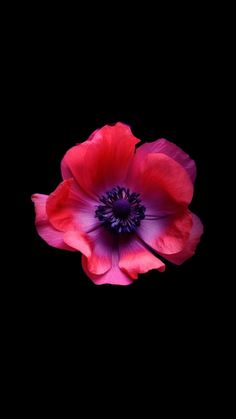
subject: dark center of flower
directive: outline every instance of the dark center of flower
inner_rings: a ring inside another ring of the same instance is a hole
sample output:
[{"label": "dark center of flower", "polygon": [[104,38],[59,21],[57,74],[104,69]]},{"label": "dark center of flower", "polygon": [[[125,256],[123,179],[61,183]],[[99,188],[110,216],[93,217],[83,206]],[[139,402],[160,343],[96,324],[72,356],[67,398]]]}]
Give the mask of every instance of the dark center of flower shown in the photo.
[{"label": "dark center of flower", "polygon": [[119,218],[124,219],[128,217],[129,215],[131,210],[131,206],[128,200],[124,199],[118,199],[118,200],[114,202],[112,206],[113,212],[114,215]]},{"label": "dark center of flower", "polygon": [[141,220],[145,218],[145,213],[146,209],[141,203],[140,195],[134,192],[130,194],[130,189],[118,186],[107,192],[106,194],[100,197],[100,201],[101,201],[103,205],[98,205],[95,212],[95,216],[101,221],[106,228],[113,232],[118,233],[130,233],[135,231],[136,227],[140,225]]}]

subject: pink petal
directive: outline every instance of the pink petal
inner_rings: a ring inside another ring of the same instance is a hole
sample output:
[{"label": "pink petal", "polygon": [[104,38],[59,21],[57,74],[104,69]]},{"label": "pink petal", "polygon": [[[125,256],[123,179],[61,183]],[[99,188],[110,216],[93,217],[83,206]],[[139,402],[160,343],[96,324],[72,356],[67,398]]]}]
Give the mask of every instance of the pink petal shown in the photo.
[{"label": "pink petal", "polygon": [[64,232],[64,239],[65,243],[79,251],[88,257],[88,268],[91,273],[100,275],[111,269],[112,255],[112,239],[110,234],[100,224],[95,217],[95,202],[89,200],[85,193],[83,194],[73,179],[67,179],[59,185],[57,189],[50,195],[47,201],[47,213],[50,221],[54,227]]},{"label": "pink petal", "polygon": [[57,248],[73,251],[73,249],[64,242],[63,237],[63,233],[53,228],[48,219],[46,212],[46,202],[49,196],[40,194],[34,194],[32,197],[32,201],[34,202],[36,215],[36,221],[35,219],[36,226],[39,236],[43,239],[50,245]]},{"label": "pink petal", "polygon": [[122,183],[126,176],[129,165],[134,155],[135,150],[135,146],[139,141],[132,133],[130,129],[126,124],[118,123],[113,126],[105,126],[91,135],[88,140],[83,143],[71,148],[65,155],[62,161],[61,167],[63,179],[67,179],[73,176],[76,181],[85,192],[93,197],[97,197],[102,193],[117,185]]},{"label": "pink petal", "polygon": [[105,273],[111,268],[112,264],[112,256],[113,252],[116,247],[113,236],[104,228],[100,227],[91,232],[87,233],[91,244],[91,255],[88,259],[87,266],[89,271],[93,274],[99,275]]},{"label": "pink petal", "polygon": [[54,192],[49,195],[46,206],[46,210],[51,224],[57,229],[61,231],[69,231],[75,229],[81,231],[88,231],[94,228],[98,223],[95,217],[95,209],[97,202],[89,198],[78,186],[73,179],[67,179],[58,186]]},{"label": "pink petal", "polygon": [[189,238],[184,248],[181,252],[169,255],[162,253],[163,258],[164,257],[171,262],[178,265],[182,264],[185,261],[194,255],[197,246],[203,233],[203,226],[199,218],[194,214],[192,214],[193,224],[190,234]]},{"label": "pink petal", "polygon": [[87,235],[81,232],[75,230],[73,231],[67,231],[64,235],[64,240],[66,244],[80,252],[84,255],[89,257],[90,255],[91,257],[91,245],[88,239]]},{"label": "pink petal", "polygon": [[111,268],[112,258],[112,245],[113,247],[112,237],[109,232],[102,227],[95,217],[95,208],[94,201],[89,202],[85,194],[85,199],[76,185],[73,179],[68,179],[59,185],[57,189],[50,195],[47,201],[47,213],[50,221],[54,227],[64,232],[64,241],[70,246],[81,252],[88,257],[88,268],[91,273],[99,275],[104,273]]},{"label": "pink petal", "polygon": [[192,227],[192,217],[190,211],[186,210],[181,210],[183,211],[175,214],[175,215],[163,217],[164,218],[150,220],[146,219],[143,220],[140,226],[137,230],[137,234],[144,242],[150,246],[156,251],[161,254],[173,254],[182,251],[186,245],[189,238]]},{"label": "pink petal", "polygon": [[103,274],[111,268],[112,264],[112,254],[114,246],[113,242],[113,238],[102,226],[93,231],[85,234],[75,230],[66,232],[64,236],[64,240],[67,244],[76,249],[86,256],[87,256],[87,265],[89,270],[92,274],[99,275]]},{"label": "pink petal", "polygon": [[130,285],[133,281],[129,278],[130,277],[120,270],[117,264],[111,267],[110,270],[105,273],[101,275],[96,275],[92,273],[88,270],[88,261],[86,257],[82,255],[82,266],[87,276],[97,285],[109,284],[116,285],[121,285],[123,286]]},{"label": "pink petal", "polygon": [[146,155],[150,153],[162,153],[170,157],[184,167],[193,183],[196,177],[196,166],[194,160],[191,159],[188,154],[183,151],[183,150],[173,143],[163,138],[156,141],[150,143],[146,143],[137,148],[135,159],[139,162],[145,159]]},{"label": "pink petal", "polygon": [[131,278],[136,279],[140,273],[145,273],[152,269],[156,269],[162,272],[165,270],[165,264],[156,257],[142,245],[138,239],[134,237],[126,238],[121,238],[120,241],[119,252],[120,256],[119,265],[120,269],[129,275]]}]

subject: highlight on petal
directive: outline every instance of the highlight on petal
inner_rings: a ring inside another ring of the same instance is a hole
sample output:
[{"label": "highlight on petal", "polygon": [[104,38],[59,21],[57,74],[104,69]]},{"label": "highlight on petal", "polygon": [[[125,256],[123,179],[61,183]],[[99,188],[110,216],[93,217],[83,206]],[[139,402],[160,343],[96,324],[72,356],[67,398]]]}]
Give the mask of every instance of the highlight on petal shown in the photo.
[{"label": "highlight on petal", "polygon": [[64,242],[63,237],[63,233],[55,229],[50,223],[47,216],[46,211],[46,204],[48,197],[47,195],[39,194],[35,194],[32,196],[32,200],[35,206],[36,218],[35,222],[37,231],[40,237],[44,240],[50,245],[54,247],[71,251],[75,251],[71,247]]},{"label": "highlight on petal", "polygon": [[142,240],[156,251],[161,254],[174,254],[182,251],[188,242],[193,223],[191,213],[187,210],[183,210],[182,212],[172,215],[168,216],[158,219],[145,219],[137,230],[137,234]]},{"label": "highlight on petal", "polygon": [[91,256],[91,246],[87,236],[83,233],[78,231],[79,230],[74,230],[72,231],[67,231],[64,235],[64,242],[68,245],[76,250],[81,252],[83,255],[87,256]]},{"label": "highlight on petal", "polygon": [[113,239],[108,232],[101,227],[94,230],[88,233],[79,232],[78,230],[69,231],[64,234],[64,240],[69,246],[73,247],[87,257],[87,262],[88,270],[93,274],[98,275],[103,274],[111,268],[112,264],[112,254],[114,246],[113,243]]},{"label": "highlight on petal", "polygon": [[186,153],[179,147],[173,143],[165,139],[162,138],[150,143],[146,143],[139,146],[136,152],[135,158],[137,162],[142,163],[147,155],[147,154],[152,153],[161,153],[166,155],[170,157],[180,164],[185,169],[193,183],[196,177],[196,166],[194,160],[193,161],[187,153]]},{"label": "highlight on petal", "polygon": [[194,214],[192,214],[193,223],[189,238],[185,246],[182,251],[179,252],[174,254],[166,254],[162,253],[161,255],[166,259],[171,262],[178,265],[182,264],[184,262],[195,254],[196,248],[200,241],[201,237],[203,233],[203,225],[200,219]]},{"label": "highlight on petal", "polygon": [[115,246],[114,245],[113,238],[108,231],[106,231],[102,226],[88,233],[88,235],[91,245],[91,254],[88,258],[87,266],[89,271],[93,274],[99,275],[105,273],[111,268],[112,264],[112,253]]},{"label": "highlight on petal", "polygon": [[133,158],[135,150],[135,146],[139,141],[132,133],[129,127],[122,123],[118,123],[113,126],[106,125],[102,128],[91,135],[88,140],[70,149],[65,155],[62,161],[61,167],[63,179],[67,179],[73,177],[83,190],[92,197],[97,197],[111,188],[123,182],[126,176],[130,164]]},{"label": "highlight on petal", "polygon": [[126,273],[122,272],[120,268],[116,265],[113,266],[106,272],[104,274],[98,275],[91,273],[88,269],[88,261],[86,257],[82,255],[82,266],[87,276],[92,280],[94,284],[99,285],[109,284],[114,285],[118,285],[125,286],[129,285],[133,282],[132,280]]},{"label": "highlight on petal", "polygon": [[76,229],[80,231],[87,231],[95,227],[97,223],[94,216],[96,201],[94,201],[85,194],[81,190],[72,178],[71,178],[61,182],[54,192],[49,195],[46,206],[47,214],[50,222],[57,230],[65,232]]},{"label": "highlight on petal", "polygon": [[129,238],[120,238],[119,252],[120,258],[119,262],[119,266],[122,271],[126,273],[133,279],[137,279],[138,275],[149,271],[155,269],[161,272],[165,271],[165,264],[151,253],[150,251],[146,249],[142,243],[137,238],[133,237]]}]

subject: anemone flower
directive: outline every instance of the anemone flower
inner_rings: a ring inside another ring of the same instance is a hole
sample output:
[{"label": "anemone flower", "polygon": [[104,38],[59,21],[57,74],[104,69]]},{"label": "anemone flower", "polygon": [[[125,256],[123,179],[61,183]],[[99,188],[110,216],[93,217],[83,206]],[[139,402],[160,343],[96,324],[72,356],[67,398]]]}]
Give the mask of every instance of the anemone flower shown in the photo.
[{"label": "anemone flower", "polygon": [[82,266],[88,277],[96,284],[106,284],[129,285],[140,275],[154,269],[161,272],[165,270],[163,258],[175,264],[181,264],[193,255],[203,231],[202,222],[188,208],[193,196],[193,185],[196,174],[195,162],[176,145],[164,139],[141,145],[136,150],[135,146],[140,142],[132,133],[129,127],[121,122],[111,126],[107,125],[95,131],[85,142],[76,145],[67,151],[61,163],[62,181],[51,195],[33,194],[32,199],[35,205],[36,219],[36,227],[39,235],[50,245],[57,248],[72,251],[82,252]]}]

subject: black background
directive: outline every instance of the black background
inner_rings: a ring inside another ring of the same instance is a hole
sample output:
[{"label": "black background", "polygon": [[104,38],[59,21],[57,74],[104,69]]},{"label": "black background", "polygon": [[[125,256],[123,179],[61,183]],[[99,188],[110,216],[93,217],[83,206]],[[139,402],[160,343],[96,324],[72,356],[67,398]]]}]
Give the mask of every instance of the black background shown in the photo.
[{"label": "black background", "polygon": [[[8,53],[3,61],[7,68],[7,75],[1,79],[7,92],[4,108],[11,114],[1,143],[11,148],[6,157],[2,152],[2,163],[7,169],[4,173],[13,204],[3,201],[3,212],[8,208],[6,226],[9,245],[2,239],[7,255],[7,270],[2,272],[2,284],[7,286],[7,293],[2,292],[4,307],[3,320],[7,333],[3,340],[10,359],[4,358],[10,388],[16,387],[15,395],[10,390],[10,401],[7,407],[30,409],[30,401],[38,411],[45,400],[53,402],[53,410],[64,402],[67,388],[77,407],[85,398],[87,411],[91,406],[97,408],[104,402],[109,409],[109,401],[115,399],[109,417],[122,405],[129,398],[133,409],[145,402],[145,415],[150,403],[158,410],[162,395],[166,396],[165,410],[170,407],[193,410],[218,407],[215,390],[221,390],[227,380],[220,380],[220,372],[225,370],[224,357],[220,351],[226,340],[220,333],[220,328],[225,329],[223,284],[229,279],[217,272],[228,263],[221,257],[222,241],[219,245],[219,230],[224,230],[220,219],[215,215],[219,201],[226,203],[225,185],[216,182],[216,174],[228,160],[224,151],[224,136],[216,140],[220,123],[227,127],[219,110],[220,82],[220,64],[227,65],[220,51],[229,43],[222,36],[222,16],[215,16],[217,7],[176,5],[154,4],[153,9],[137,3],[129,9],[119,3],[103,7],[100,1],[97,6],[89,2],[87,12],[70,10],[66,13],[64,4],[51,7],[12,5],[3,35],[3,47]],[[144,142],[164,137],[178,145],[196,161],[197,169],[194,199],[190,207],[202,220],[205,230],[195,256],[179,267],[166,262],[166,273],[149,272],[127,287],[105,285],[96,287],[83,273],[79,253],[67,252],[50,247],[38,236],[34,224],[34,209],[30,198],[33,193],[51,194],[61,180],[60,162],[65,152],[77,142],[86,140],[93,130],[117,120],[129,124],[134,134]],[[217,147],[223,155],[219,165],[215,153]],[[62,396],[53,400],[53,390]],[[145,399],[145,389],[149,396],[148,404]],[[71,403],[65,403],[67,413]],[[211,164],[216,160],[216,171]],[[96,401],[100,391],[103,397]],[[212,204],[215,191],[216,203]]]},{"label": "black background", "polygon": [[[173,384],[174,394],[182,377],[188,389],[182,393],[182,400],[195,395],[190,384],[198,376],[201,390],[205,380],[205,397],[209,398],[207,376],[214,379],[217,373],[214,362],[215,345],[214,334],[222,323],[223,299],[217,293],[222,287],[223,277],[218,281],[214,270],[219,254],[213,254],[213,243],[217,244],[218,224],[211,204],[213,191],[217,187],[212,168],[215,146],[214,128],[217,124],[212,114],[217,106],[217,91],[209,62],[212,51],[211,38],[199,39],[200,24],[198,20],[191,33],[192,19],[188,17],[186,30],[181,31],[181,25],[173,12],[172,19],[176,24],[172,31],[169,11],[164,17],[153,15],[153,22],[141,18],[131,29],[127,18],[127,31],[123,30],[124,20],[107,19],[101,32],[101,23],[93,13],[94,21],[90,21],[90,11],[88,23],[82,28],[82,17],[74,23],[67,22],[74,33],[66,32],[64,20],[57,20],[53,13],[46,26],[45,19],[37,24],[33,17],[14,39],[13,62],[9,69],[10,80],[7,104],[12,108],[8,129],[10,152],[5,162],[15,170],[7,172],[13,204],[9,210],[12,232],[10,238],[8,268],[5,276],[8,289],[5,314],[12,368],[19,371],[17,389],[22,387],[22,378],[26,377],[29,385],[25,394],[35,396],[32,384],[39,379],[51,398],[52,383],[56,381],[61,385],[63,374],[67,376],[62,389],[70,383],[70,373],[77,387],[83,370],[82,389],[94,397],[104,386],[103,379],[105,375],[105,392],[116,395],[130,394],[132,386],[127,379],[129,374],[141,391],[154,382],[152,398],[156,404],[157,396],[156,385],[162,369],[166,388]],[[107,285],[96,286],[83,273],[80,253],[63,251],[49,246],[38,236],[34,223],[35,216],[31,196],[35,193],[50,194],[61,181],[60,162],[65,152],[77,142],[85,141],[95,129],[118,121],[129,124],[135,136],[146,142],[163,137],[177,144],[195,160],[197,169],[194,198],[189,208],[200,217],[204,225],[204,233],[195,256],[179,267],[166,262],[166,271],[162,273],[152,271],[139,277],[132,285],[125,287]],[[152,378],[140,379],[141,375],[150,374]],[[123,384],[118,390],[113,390],[119,381]],[[200,25],[203,32],[205,12]],[[199,404],[197,391],[194,406]],[[137,403],[137,395],[131,402]]]},{"label": "black background", "polygon": [[[26,322],[27,329],[41,331],[49,336],[62,333],[71,337],[76,330],[76,337],[83,330],[102,340],[104,336],[127,336],[135,330],[141,336],[147,332],[154,338],[160,329],[171,330],[177,335],[183,329],[189,336],[192,330],[203,330],[208,334],[213,315],[212,304],[214,289],[210,259],[210,242],[211,238],[210,223],[210,153],[213,142],[209,112],[210,83],[208,69],[201,64],[205,56],[199,58],[198,51],[192,47],[181,52],[178,42],[172,39],[168,48],[141,42],[135,37],[127,41],[123,39],[114,40],[111,47],[102,41],[85,45],[79,41],[76,47],[57,42],[34,39],[31,45],[27,34],[28,45],[19,55],[20,65],[16,74],[16,84],[14,105],[17,115],[15,120],[18,135],[13,139],[17,173],[14,179],[14,197],[21,222],[17,227],[17,248],[14,253],[14,278],[10,284],[17,301],[17,307],[22,323]],[[60,162],[65,152],[76,143],[86,140],[95,129],[118,121],[129,124],[135,136],[146,142],[163,137],[177,144],[197,162],[197,177],[194,197],[190,209],[200,217],[204,225],[205,231],[195,256],[179,267],[167,262],[166,273],[152,271],[142,276],[130,286],[123,287],[107,285],[96,286],[86,276],[81,267],[80,253],[68,252],[50,247],[38,236],[34,224],[34,209],[30,198],[33,193],[50,194],[61,180]]]}]

